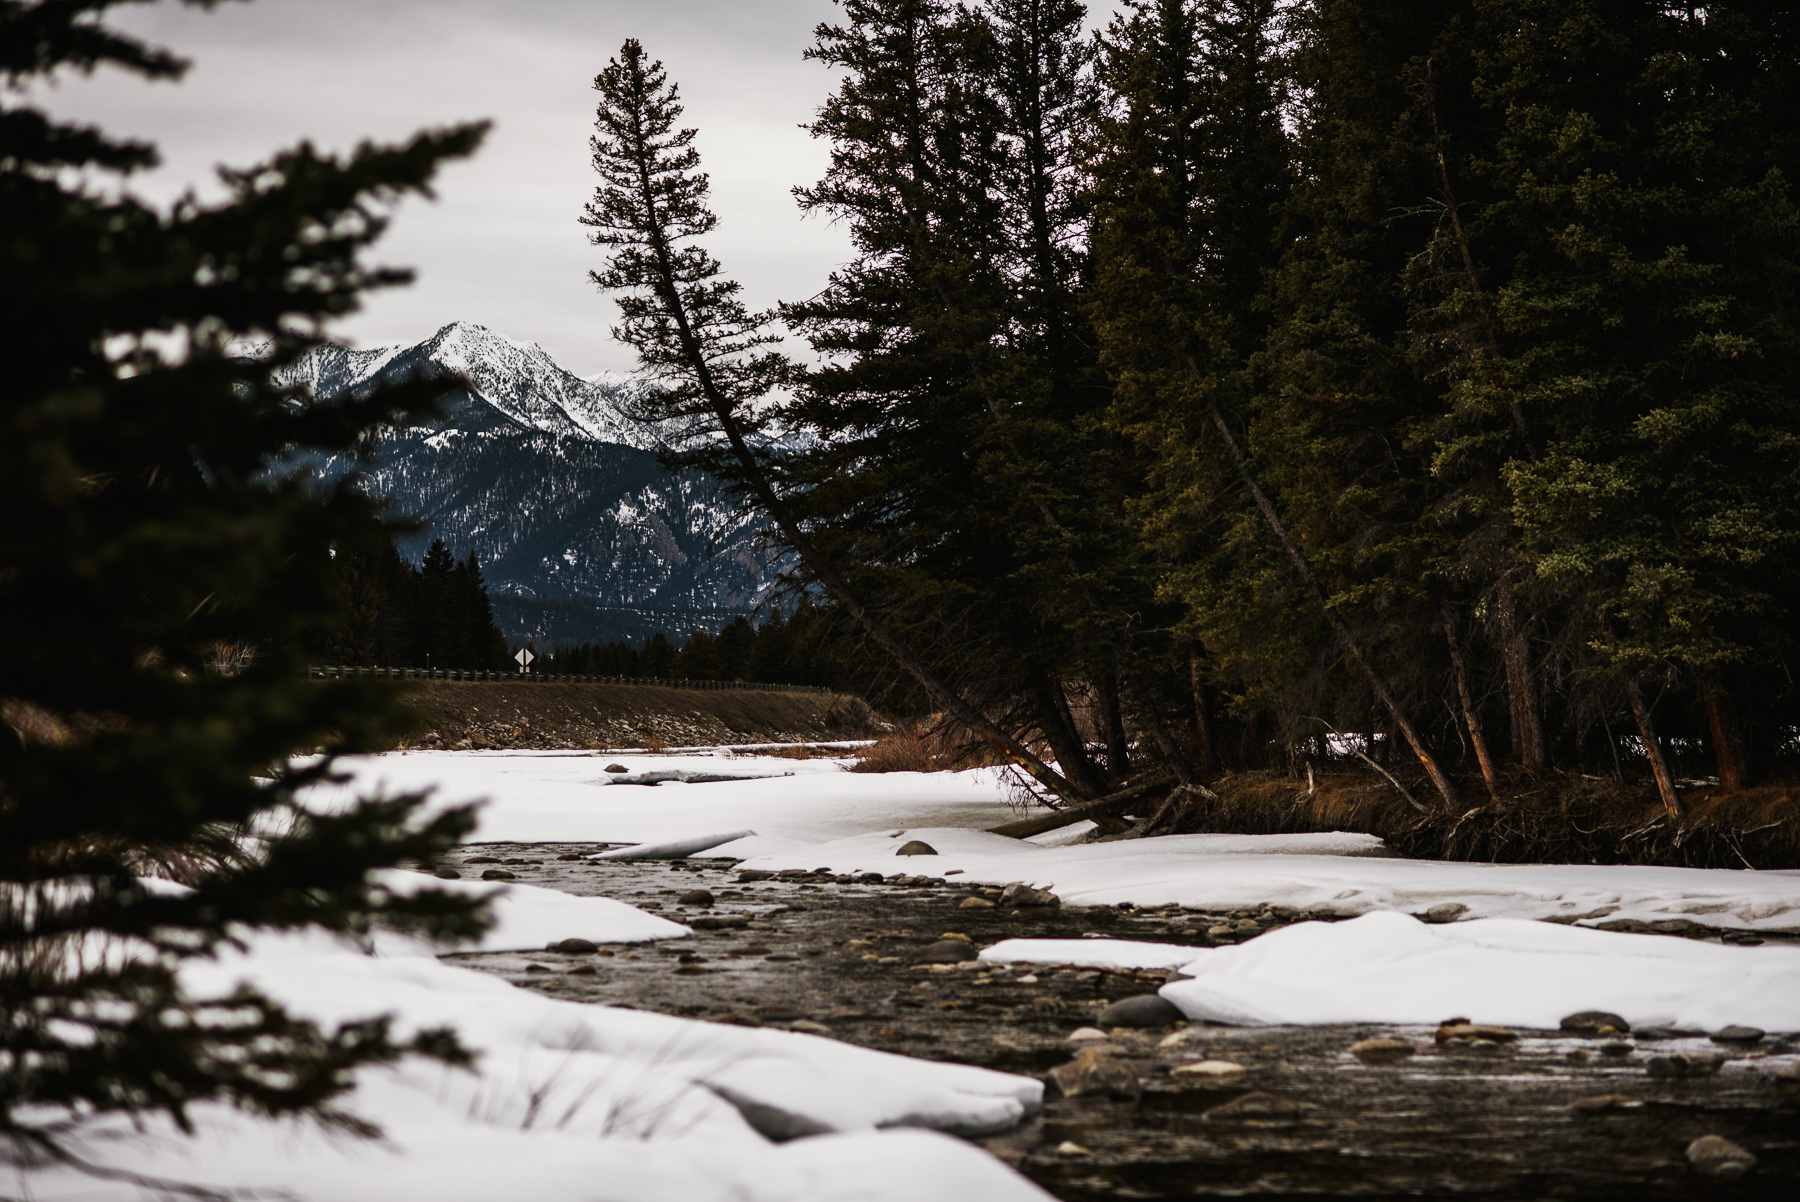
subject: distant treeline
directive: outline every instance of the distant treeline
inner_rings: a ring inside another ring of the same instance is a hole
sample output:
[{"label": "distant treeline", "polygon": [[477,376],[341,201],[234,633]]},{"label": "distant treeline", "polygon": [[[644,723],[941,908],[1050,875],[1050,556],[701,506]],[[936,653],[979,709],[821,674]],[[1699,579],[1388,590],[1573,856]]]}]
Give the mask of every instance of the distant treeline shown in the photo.
[{"label": "distant treeline", "polygon": [[341,591],[344,607],[343,623],[322,631],[307,650],[327,663],[402,667],[501,670],[512,667],[511,648],[496,625],[477,556],[473,551],[459,561],[441,540],[433,540],[420,565],[413,565],[384,534],[339,544],[331,558],[335,587]]},{"label": "distant treeline", "polygon": [[542,654],[534,666],[545,672],[698,680],[731,680],[854,688],[862,674],[845,660],[831,612],[802,601],[789,616],[777,611],[757,626],[744,616],[737,617],[716,636],[704,630],[691,631],[679,648],[666,634],[658,631],[638,646],[621,641],[565,647]]}]

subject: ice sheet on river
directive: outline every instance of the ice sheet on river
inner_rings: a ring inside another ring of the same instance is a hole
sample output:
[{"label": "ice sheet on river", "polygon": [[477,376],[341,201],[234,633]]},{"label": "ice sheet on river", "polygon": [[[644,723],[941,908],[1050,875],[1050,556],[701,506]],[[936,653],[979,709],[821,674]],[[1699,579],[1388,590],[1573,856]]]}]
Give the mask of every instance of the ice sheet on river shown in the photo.
[{"label": "ice sheet on river", "polygon": [[[382,1013],[394,1013],[396,1036],[448,1024],[480,1058],[475,1073],[416,1062],[360,1073],[344,1108],[385,1128],[382,1142],[354,1141],[297,1124],[264,1122],[216,1105],[194,1108],[197,1132],[191,1139],[156,1121],[139,1130],[115,1118],[87,1122],[77,1132],[78,1149],[89,1160],[126,1172],[211,1186],[231,1196],[283,1197],[309,1202],[388,1202],[402,1198],[473,1202],[520,1196],[542,1202],[839,1199],[922,1202],[958,1196],[1039,1202],[1047,1196],[982,1151],[943,1132],[983,1132],[1007,1128],[1038,1105],[1043,1087],[1036,1080],[966,1066],[914,1060],[799,1033],[729,1026],[553,999],[435,958],[404,940],[384,941],[375,956],[324,935],[253,936],[244,951],[183,967],[183,984],[197,996],[219,995],[244,980],[325,1025]],[[55,1167],[22,1174],[0,1167],[0,1195],[133,1202],[156,1192]],[[498,903],[501,930],[523,930],[546,918],[535,889],[512,885]],[[567,898],[590,911],[577,933],[592,938],[647,936],[597,899]],[[557,919],[583,919],[578,906]]]},{"label": "ice sheet on river", "polygon": [[1616,1012],[1634,1025],[1714,1030],[1731,1024],[1800,1032],[1800,947],[1732,947],[1502,918],[1430,926],[1400,913],[1382,912],[1339,923],[1306,922],[1268,933],[1241,945],[1210,950],[1131,941],[1008,940],[983,950],[983,960],[1122,967],[1174,967],[1193,978],[1168,983],[1159,991],[1191,1018],[1242,1025],[1300,1025],[1347,1023],[1431,1024],[1459,1014],[1481,1023],[1555,1029],[1563,1016],[1585,1010]]},{"label": "ice sheet on river", "polygon": [[[982,831],[1019,816],[1005,774],[991,768],[955,773],[849,773],[841,760],[707,754],[664,756],[558,753],[410,752],[342,761],[357,780],[313,795],[315,804],[330,805],[354,788],[437,789],[434,805],[487,798],[474,841],[657,843],[746,829],[756,836],[707,850],[706,855],[747,857],[745,867],[919,874],[993,885],[1026,878],[1078,904],[1184,905],[1222,910],[1270,903],[1349,916],[1389,909],[1418,914],[1441,902],[1462,904],[1467,918],[1514,917],[1594,924],[1604,921],[1688,919],[1719,928],[1800,929],[1800,872],[1585,865],[1499,865],[1388,859],[1378,838],[1346,833],[1265,836],[1199,835],[1059,846],[1061,831],[1029,841],[1004,839]],[[607,789],[605,766],[616,761],[630,769],[795,773],[781,778]],[[892,851],[911,838],[928,842],[940,855],[896,859]]]}]

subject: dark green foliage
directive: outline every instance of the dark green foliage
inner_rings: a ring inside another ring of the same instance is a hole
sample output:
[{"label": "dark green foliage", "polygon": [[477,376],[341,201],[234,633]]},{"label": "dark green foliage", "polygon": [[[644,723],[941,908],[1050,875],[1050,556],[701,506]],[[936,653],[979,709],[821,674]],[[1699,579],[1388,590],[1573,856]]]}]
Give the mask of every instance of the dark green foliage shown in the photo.
[{"label": "dark green foliage", "polygon": [[345,601],[346,620],[309,644],[322,663],[469,670],[509,670],[514,667],[512,652],[496,624],[476,554],[458,562],[439,539],[433,541],[419,567],[407,562],[381,527],[375,527],[371,537],[341,539],[332,554],[331,570]]},{"label": "dark green foliage", "polygon": [[[184,199],[163,212],[116,191],[114,175],[155,161],[152,149],[55,122],[25,102],[51,72],[110,64],[153,78],[179,77],[181,62],[102,27],[103,2],[72,4],[0,2],[0,68],[15,91],[0,114],[0,269],[13,302],[0,333],[9,376],[0,404],[0,678],[0,1137],[52,1150],[57,1109],[163,1111],[182,1123],[191,1104],[220,1099],[268,1114],[315,1115],[355,1129],[332,1105],[355,1067],[415,1052],[458,1063],[465,1055],[444,1031],[397,1041],[381,1019],[323,1031],[254,996],[189,1000],[176,984],[180,961],[218,948],[227,927],[358,931],[379,920],[442,935],[473,933],[485,922],[477,906],[434,892],[399,898],[369,884],[370,870],[438,857],[472,827],[466,811],[421,819],[416,796],[370,801],[331,816],[307,814],[297,796],[333,774],[332,758],[294,759],[317,749],[340,754],[383,746],[413,720],[394,693],[368,682],[307,682],[303,646],[355,617],[355,592],[386,569],[375,555],[346,606],[329,567],[330,548],[376,522],[368,501],[347,487],[319,496],[298,478],[271,476],[265,466],[296,448],[349,452],[371,425],[433,404],[431,385],[398,386],[331,406],[311,405],[273,378],[318,342],[320,323],[354,309],[362,292],[408,276],[360,261],[399,196],[424,191],[440,163],[476,147],[480,127],[450,129],[335,159],[302,144],[255,167],[224,173],[230,196],[215,206]],[[256,844],[238,837],[287,824],[291,832]],[[147,884],[145,875],[176,876],[191,889]],[[263,346],[252,359],[231,353],[244,341]],[[124,956],[88,954],[105,938]]]}]

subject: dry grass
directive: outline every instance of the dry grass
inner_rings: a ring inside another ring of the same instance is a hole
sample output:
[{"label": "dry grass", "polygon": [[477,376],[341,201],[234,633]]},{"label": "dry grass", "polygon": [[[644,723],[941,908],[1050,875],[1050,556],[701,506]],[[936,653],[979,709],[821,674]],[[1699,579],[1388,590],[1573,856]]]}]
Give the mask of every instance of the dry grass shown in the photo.
[{"label": "dry grass", "polygon": [[[1728,796],[1711,789],[1684,790],[1685,819],[1678,823],[1668,819],[1649,784],[1557,773],[1540,781],[1516,780],[1501,789],[1500,801],[1487,800],[1478,781],[1464,783],[1465,804],[1455,812],[1418,813],[1373,772],[1335,771],[1320,775],[1311,793],[1306,783],[1275,772],[1232,774],[1212,784],[1220,803],[1206,807],[1202,829],[1243,833],[1278,833],[1339,830],[1378,835],[1399,852],[1424,858],[1477,862],[1642,864],[1764,869],[1800,867],[1800,780],[1780,779]],[[1421,800],[1435,800],[1423,785],[1410,787]]]},{"label": "dry grass", "polygon": [[1006,764],[1006,758],[963,729],[940,723],[911,723],[883,734],[876,742],[853,752],[858,762],[849,770],[855,772],[940,772]]}]

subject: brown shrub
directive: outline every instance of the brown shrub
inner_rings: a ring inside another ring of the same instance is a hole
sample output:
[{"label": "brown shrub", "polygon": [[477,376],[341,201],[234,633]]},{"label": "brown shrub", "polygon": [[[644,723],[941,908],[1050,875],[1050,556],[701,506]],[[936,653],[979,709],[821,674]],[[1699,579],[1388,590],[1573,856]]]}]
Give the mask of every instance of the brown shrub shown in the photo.
[{"label": "brown shrub", "polygon": [[856,764],[849,769],[854,772],[939,772],[1005,764],[1005,757],[965,730],[940,723],[910,723],[884,734],[872,744],[855,750]]},{"label": "brown shrub", "polygon": [[[1423,858],[1504,863],[1618,863],[1761,869],[1800,867],[1800,781],[1778,780],[1727,796],[1707,787],[1682,791],[1687,814],[1679,824],[1668,818],[1648,783],[1558,773],[1538,781],[1517,778],[1502,785],[1500,801],[1488,800],[1478,780],[1463,784],[1464,803],[1455,812],[1437,811],[1422,815],[1372,772],[1332,771],[1318,775],[1316,789],[1275,771],[1230,774],[1210,786],[1220,799],[1203,815],[1204,829],[1237,833],[1281,833],[1337,830],[1378,835],[1398,852]],[[1428,806],[1438,801],[1422,782],[1409,788]]]}]

